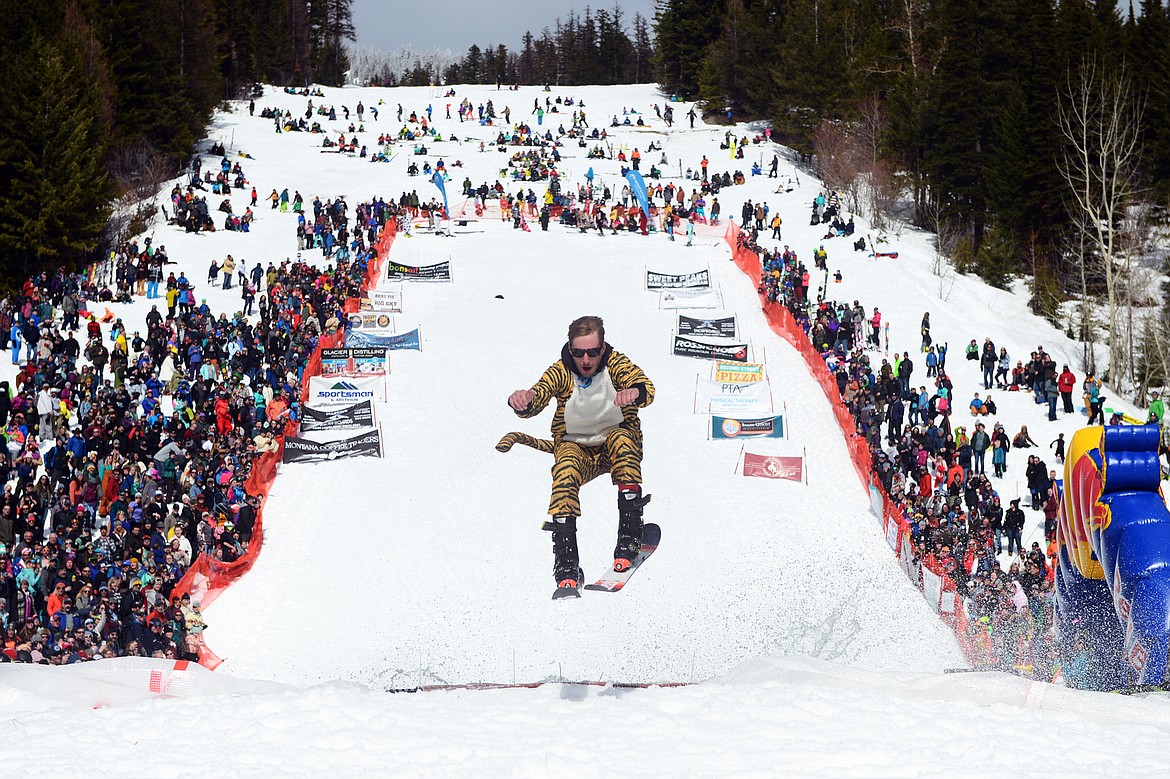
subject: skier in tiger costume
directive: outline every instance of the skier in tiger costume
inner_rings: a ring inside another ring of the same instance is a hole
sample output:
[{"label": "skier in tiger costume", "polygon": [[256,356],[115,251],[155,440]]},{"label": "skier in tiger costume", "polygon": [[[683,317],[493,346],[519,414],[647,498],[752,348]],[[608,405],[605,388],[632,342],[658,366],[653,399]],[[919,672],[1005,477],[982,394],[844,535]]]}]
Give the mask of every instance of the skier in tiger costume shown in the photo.
[{"label": "skier in tiger costume", "polygon": [[553,454],[552,489],[548,513],[552,518],[544,527],[553,533],[554,575],[559,587],[577,588],[581,583],[575,522],[580,515],[579,487],[607,471],[618,490],[619,523],[614,555],[614,571],[626,571],[636,558],[642,543],[642,513],[651,496],[641,494],[643,439],[637,411],[654,401],[654,386],[640,368],[606,342],[603,319],[586,315],[571,322],[560,359],[549,367],[532,388],[516,390],[508,398],[509,407],[522,419],[537,416],[555,397],[557,406],[552,423],[553,440],[537,439],[522,433],[507,433],[496,448],[506,453],[516,442]]}]

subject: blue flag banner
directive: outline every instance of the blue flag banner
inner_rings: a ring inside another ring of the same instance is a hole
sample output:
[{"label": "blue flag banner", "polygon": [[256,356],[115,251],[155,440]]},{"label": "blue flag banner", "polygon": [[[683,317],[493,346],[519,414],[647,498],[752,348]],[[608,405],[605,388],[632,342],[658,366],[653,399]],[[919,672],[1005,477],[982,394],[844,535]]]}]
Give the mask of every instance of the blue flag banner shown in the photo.
[{"label": "blue flag banner", "polygon": [[346,344],[347,348],[361,347],[366,348],[380,347],[389,350],[416,350],[421,351],[420,330],[416,328],[410,332],[392,335],[386,334],[377,334],[359,331],[348,331],[346,338]]},{"label": "blue flag banner", "polygon": [[433,183],[439,190],[443,198],[444,208],[447,218],[450,218],[451,212],[448,203],[448,199],[442,172],[440,171],[436,171],[432,179]]},{"label": "blue flag banner", "polygon": [[711,438],[716,439],[731,439],[741,437],[784,438],[783,420],[781,415],[758,419],[745,419],[711,416]]},{"label": "blue flag banner", "polygon": [[640,172],[631,170],[626,173],[626,178],[645,215],[649,218],[650,212],[647,189],[643,178]]},{"label": "blue flag banner", "polygon": [[585,178],[590,182],[592,182],[594,178],[594,172],[591,166],[586,173]]}]

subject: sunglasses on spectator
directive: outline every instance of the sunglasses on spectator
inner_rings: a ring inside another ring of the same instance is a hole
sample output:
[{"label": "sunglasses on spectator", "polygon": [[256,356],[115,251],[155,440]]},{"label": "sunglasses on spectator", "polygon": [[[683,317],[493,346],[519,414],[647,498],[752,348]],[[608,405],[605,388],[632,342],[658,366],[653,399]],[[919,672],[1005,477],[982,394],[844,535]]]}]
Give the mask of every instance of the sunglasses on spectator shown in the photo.
[{"label": "sunglasses on spectator", "polygon": [[587,355],[592,358],[597,358],[601,353],[604,347],[599,347],[584,349],[570,348],[569,351],[573,357],[581,358]]}]

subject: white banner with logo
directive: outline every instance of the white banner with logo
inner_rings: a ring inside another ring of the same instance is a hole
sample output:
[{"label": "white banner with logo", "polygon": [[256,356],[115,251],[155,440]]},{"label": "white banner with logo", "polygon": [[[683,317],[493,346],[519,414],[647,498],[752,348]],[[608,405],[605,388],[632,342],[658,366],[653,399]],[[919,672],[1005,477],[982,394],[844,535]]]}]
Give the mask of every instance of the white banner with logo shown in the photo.
[{"label": "white banner with logo", "polygon": [[697,381],[695,409],[697,413],[710,413],[735,416],[742,415],[766,415],[772,413],[773,408],[769,382],[765,381],[747,383],[737,382],[718,382],[707,380]]},{"label": "white banner with logo", "polygon": [[340,405],[351,405],[365,400],[380,401],[385,400],[385,376],[352,376],[348,377],[332,376],[312,376],[310,380],[310,389],[308,405],[314,407]]},{"label": "white banner with logo", "polygon": [[661,309],[713,309],[722,307],[722,300],[716,288],[701,288],[699,289],[672,289],[660,291],[659,305]]},{"label": "white banner with logo", "polygon": [[401,284],[397,284],[368,290],[362,293],[361,304],[361,311],[384,311],[398,313],[403,312],[403,293]]}]

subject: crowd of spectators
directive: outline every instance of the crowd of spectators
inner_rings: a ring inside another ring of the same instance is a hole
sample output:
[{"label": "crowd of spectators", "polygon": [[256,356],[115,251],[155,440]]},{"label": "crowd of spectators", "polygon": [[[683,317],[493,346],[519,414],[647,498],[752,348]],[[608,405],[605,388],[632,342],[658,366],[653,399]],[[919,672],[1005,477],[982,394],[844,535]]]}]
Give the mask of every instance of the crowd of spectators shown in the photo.
[{"label": "crowd of spectators", "polygon": [[[0,303],[0,348],[12,345],[16,382],[0,382],[0,425],[6,445],[0,455],[0,661],[59,664],[125,655],[196,659],[205,625],[199,604],[177,588],[186,571],[201,553],[229,563],[247,552],[260,504],[243,486],[259,456],[278,449],[281,436],[298,418],[302,374],[321,334],[340,328],[343,301],[359,292],[379,229],[397,212],[376,199],[356,207],[352,227],[344,209],[327,212],[320,221],[335,234],[351,236],[347,259],[320,270],[298,259],[271,265],[257,280],[264,285],[256,320],[238,312],[213,314],[205,300],[196,306],[186,274],[169,274],[166,300],[186,301],[161,312],[124,268],[163,267],[166,254],[130,243],[84,274],[42,274]],[[150,308],[143,331],[131,331],[99,301],[125,297]]]},{"label": "crowd of spectators", "polygon": [[[946,366],[946,345],[933,345],[928,315],[922,323],[925,382],[915,386],[910,382],[915,368],[908,350],[882,357],[880,310],[828,300],[823,286],[810,301],[808,270],[791,250],[774,251],[760,246],[750,224],[739,235],[740,245],[761,256],[760,294],[786,307],[826,362],[860,435],[868,442],[875,479],[909,522],[913,563],[944,573],[967,606],[978,661],[1041,678],[1050,678],[1057,661],[1053,630],[1054,565],[1056,561],[1057,475],[1038,454],[1030,453],[1023,468],[1029,499],[1002,500],[986,469],[990,464],[997,478],[1022,465],[1009,462],[1008,452],[1036,447],[1025,425],[1012,437],[999,421],[991,422],[997,410],[989,396],[970,406],[971,426],[958,420],[961,412],[953,406],[954,384]],[[974,347],[974,359],[981,359],[987,390],[998,380],[999,389],[1031,391],[1052,419],[1057,399],[1063,396],[1065,413],[1074,413],[1069,394],[1075,382],[1067,368],[1059,374],[1041,346],[1009,376],[1010,358],[989,339]],[[1043,513],[1045,548],[1037,540],[1024,547],[1025,508]],[[1065,441],[1061,435],[1051,446],[1058,461],[1063,462]],[[1087,667],[1082,658],[1066,658],[1065,668]],[[1007,563],[1001,562],[1006,541]]]}]

